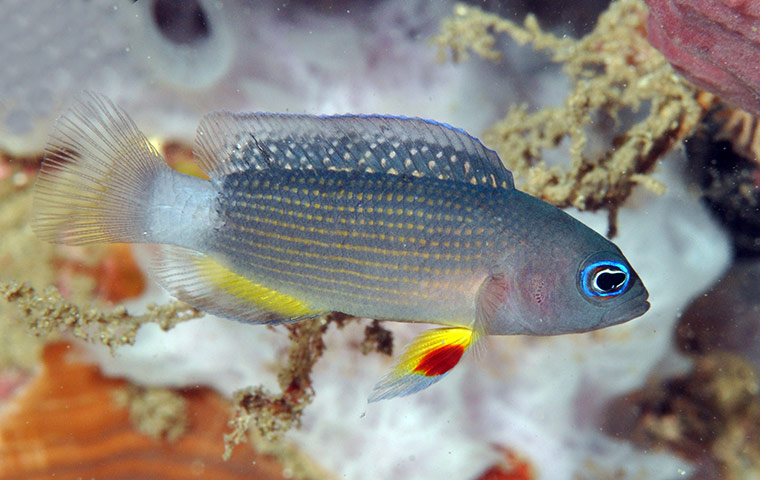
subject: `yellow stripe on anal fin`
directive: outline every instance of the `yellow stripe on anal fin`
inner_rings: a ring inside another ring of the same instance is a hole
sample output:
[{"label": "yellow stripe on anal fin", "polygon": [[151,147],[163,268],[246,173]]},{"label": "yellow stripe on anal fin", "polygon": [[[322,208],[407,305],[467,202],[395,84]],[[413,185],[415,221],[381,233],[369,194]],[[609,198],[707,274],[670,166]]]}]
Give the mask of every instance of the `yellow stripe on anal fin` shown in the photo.
[{"label": "yellow stripe on anal fin", "polygon": [[459,361],[480,336],[476,331],[465,327],[448,327],[426,331],[415,339],[406,349],[399,359],[394,367],[374,388],[369,398],[369,402],[412,394],[428,387],[442,378],[457,365]]},{"label": "yellow stripe on anal fin", "polygon": [[294,298],[271,289],[237,274],[229,270],[208,256],[203,256],[196,260],[197,269],[201,275],[217,288],[262,310],[280,315],[284,318],[295,318],[314,315],[321,313],[311,309],[302,302]]},{"label": "yellow stripe on anal fin", "polygon": [[234,272],[212,257],[196,251],[169,245],[161,245],[155,263],[154,273],[159,283],[172,295],[204,311],[243,322],[272,324],[317,316],[326,312],[310,308],[307,302],[283,293]]}]

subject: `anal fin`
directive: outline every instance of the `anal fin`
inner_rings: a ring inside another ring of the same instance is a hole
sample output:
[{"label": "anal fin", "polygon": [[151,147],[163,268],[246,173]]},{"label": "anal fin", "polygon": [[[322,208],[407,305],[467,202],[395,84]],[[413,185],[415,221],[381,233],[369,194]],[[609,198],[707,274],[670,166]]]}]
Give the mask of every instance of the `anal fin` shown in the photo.
[{"label": "anal fin", "polygon": [[326,312],[313,310],[305,302],[274,290],[230,270],[210,256],[190,249],[168,245],[161,245],[154,272],[158,282],[172,295],[206,312],[240,321],[261,324],[274,324],[317,316]]},{"label": "anal fin", "polygon": [[394,367],[374,388],[369,398],[370,402],[411,394],[426,388],[441,379],[458,364],[460,360],[473,344],[477,343],[480,335],[477,331],[466,327],[448,327],[430,330],[423,333],[412,342],[397,361]]}]

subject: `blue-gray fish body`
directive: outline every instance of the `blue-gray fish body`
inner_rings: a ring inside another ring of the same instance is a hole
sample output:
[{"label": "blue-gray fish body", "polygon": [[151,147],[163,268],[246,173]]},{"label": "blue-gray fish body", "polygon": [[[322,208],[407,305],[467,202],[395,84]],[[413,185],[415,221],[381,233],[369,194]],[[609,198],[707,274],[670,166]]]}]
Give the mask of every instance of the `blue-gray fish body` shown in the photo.
[{"label": "blue-gray fish body", "polygon": [[37,187],[34,228],[42,238],[69,243],[114,241],[151,242],[165,245],[154,269],[158,280],[175,296],[210,312],[257,324],[290,321],[333,311],[378,319],[437,323],[451,328],[425,335],[405,353],[395,371],[379,385],[373,399],[411,393],[442,377],[482,334],[554,334],[586,331],[626,321],[644,313],[648,307],[646,289],[616,246],[555,207],[515,189],[511,176],[494,153],[461,130],[426,120],[376,116],[319,117],[298,115],[214,113],[207,116],[199,128],[195,155],[210,181],[185,176],[169,169],[128,117],[105,99],[94,97],[63,115],[51,140]]},{"label": "blue-gray fish body", "polygon": [[402,319],[459,325],[475,316],[475,297],[491,265],[495,265],[495,242],[502,241],[503,220],[491,214],[502,207],[510,194],[495,196],[494,189],[449,181],[361,172],[329,171],[266,170],[242,172],[225,179],[219,200],[218,212],[224,223],[210,248],[246,269],[245,275],[260,279],[280,292],[304,300],[317,311],[339,310],[350,314],[382,319]]},{"label": "blue-gray fish body", "polygon": [[[283,294],[304,300],[317,311],[337,310],[354,315],[455,325],[467,324],[475,317],[478,289],[496,271],[514,271],[531,262],[535,268],[546,263],[550,274],[568,266],[563,263],[567,249],[595,251],[601,246],[617,251],[597,235],[566,214],[515,189],[508,189],[426,178],[361,172],[292,170],[251,170],[229,175],[221,184],[217,210],[223,223],[207,248],[237,267],[242,275],[257,279]],[[503,326],[504,333],[543,333],[541,322],[535,327]],[[549,256],[551,262],[545,262],[536,252]],[[557,245],[542,248],[547,241]],[[586,328],[568,327],[575,331]]]}]

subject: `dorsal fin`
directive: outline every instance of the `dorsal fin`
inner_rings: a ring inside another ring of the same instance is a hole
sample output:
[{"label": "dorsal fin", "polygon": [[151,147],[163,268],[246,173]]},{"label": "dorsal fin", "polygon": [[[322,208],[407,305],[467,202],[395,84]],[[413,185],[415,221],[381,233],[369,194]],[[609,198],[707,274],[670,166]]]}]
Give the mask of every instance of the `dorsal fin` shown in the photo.
[{"label": "dorsal fin", "polygon": [[363,115],[315,116],[310,115],[261,113],[237,114],[226,112],[215,112],[205,116],[198,127],[195,152],[201,167],[213,179],[230,173],[252,169],[282,168],[287,169],[309,169],[354,170],[416,176],[426,176],[492,187],[514,188],[511,172],[504,167],[496,153],[462,130],[429,120],[394,116]]}]

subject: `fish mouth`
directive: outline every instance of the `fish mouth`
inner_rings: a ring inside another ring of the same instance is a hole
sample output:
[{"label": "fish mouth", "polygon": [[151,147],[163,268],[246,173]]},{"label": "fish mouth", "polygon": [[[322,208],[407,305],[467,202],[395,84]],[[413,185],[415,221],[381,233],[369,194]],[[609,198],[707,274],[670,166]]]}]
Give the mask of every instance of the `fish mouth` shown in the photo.
[{"label": "fish mouth", "polygon": [[603,315],[601,324],[604,326],[610,326],[626,322],[642,315],[648,311],[651,305],[647,300],[649,295],[647,289],[642,289],[641,293],[628,300],[609,311]]}]

